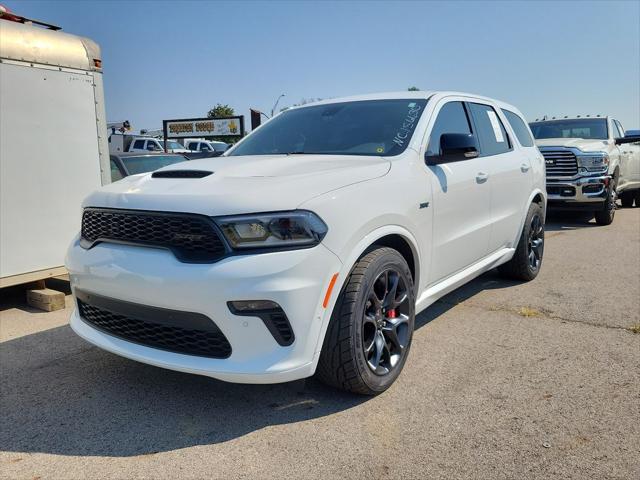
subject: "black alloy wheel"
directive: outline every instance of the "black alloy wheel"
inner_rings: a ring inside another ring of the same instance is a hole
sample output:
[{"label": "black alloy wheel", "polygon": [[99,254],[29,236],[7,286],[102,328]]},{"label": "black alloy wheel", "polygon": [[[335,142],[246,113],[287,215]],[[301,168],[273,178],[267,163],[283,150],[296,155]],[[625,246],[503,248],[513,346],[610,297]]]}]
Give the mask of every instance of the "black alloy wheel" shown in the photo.
[{"label": "black alloy wheel", "polygon": [[409,339],[409,296],[407,292],[407,286],[399,271],[389,269],[380,273],[371,286],[364,308],[362,326],[363,349],[368,366],[377,375],[386,375],[399,365],[405,354]]}]

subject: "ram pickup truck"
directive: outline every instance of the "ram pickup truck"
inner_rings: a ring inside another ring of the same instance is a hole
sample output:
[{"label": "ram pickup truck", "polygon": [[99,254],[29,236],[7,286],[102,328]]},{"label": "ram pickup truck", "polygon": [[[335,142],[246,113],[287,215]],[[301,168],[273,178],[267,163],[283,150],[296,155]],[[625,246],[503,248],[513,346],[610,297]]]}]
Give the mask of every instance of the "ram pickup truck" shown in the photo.
[{"label": "ram pickup truck", "polygon": [[600,116],[554,119],[537,121],[530,124],[536,143],[545,159],[546,169],[546,185],[550,209],[555,208],[590,211],[594,213],[596,221],[599,225],[609,225],[614,219],[617,194],[621,195],[623,206],[629,206],[629,199],[633,204],[633,196],[640,187],[640,148],[633,143],[640,141],[640,137],[625,137],[624,131],[619,121],[613,118]]},{"label": "ram pickup truck", "polygon": [[461,92],[404,92],[330,100],[288,109],[248,135],[221,157],[177,163],[146,174],[130,176],[94,192],[84,201],[81,231],[68,249],[67,264],[76,305],[70,324],[78,335],[105,350],[152,365],[242,383],[278,383],[316,375],[330,385],[362,394],[377,394],[388,388],[400,374],[409,354],[416,314],[449,292],[495,266],[507,277],[528,281],[535,278],[543,264],[545,201],[544,161],[521,114],[513,105]]}]

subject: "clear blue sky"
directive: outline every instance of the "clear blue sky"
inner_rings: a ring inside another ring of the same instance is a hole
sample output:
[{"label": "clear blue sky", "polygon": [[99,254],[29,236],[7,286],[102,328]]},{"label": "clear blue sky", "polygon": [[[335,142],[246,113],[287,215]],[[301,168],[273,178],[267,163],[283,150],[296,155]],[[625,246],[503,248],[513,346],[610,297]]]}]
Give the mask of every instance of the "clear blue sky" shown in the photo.
[{"label": "clear blue sky", "polygon": [[160,127],[162,119],[204,116],[214,103],[227,103],[246,116],[250,106],[269,112],[278,94],[285,93],[281,106],[299,102],[303,98],[325,98],[382,91],[403,90],[413,85],[423,89],[442,89],[475,92],[516,104],[530,120],[542,115],[609,114],[619,117],[626,129],[640,128],[640,1],[499,2],[232,2],[161,2],[28,1],[0,0],[16,13],[60,25],[65,31],[90,37],[102,46],[108,120],[130,120],[135,129]]}]

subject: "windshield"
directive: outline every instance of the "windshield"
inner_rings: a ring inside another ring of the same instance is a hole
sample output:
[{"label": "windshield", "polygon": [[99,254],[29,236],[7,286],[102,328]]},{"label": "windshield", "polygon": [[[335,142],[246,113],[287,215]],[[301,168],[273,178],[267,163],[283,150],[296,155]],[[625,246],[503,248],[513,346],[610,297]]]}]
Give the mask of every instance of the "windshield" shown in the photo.
[{"label": "windshield", "polygon": [[170,149],[184,149],[184,148],[179,142],[175,141],[171,141],[167,140],[167,148]]},{"label": "windshield", "polygon": [[130,175],[149,172],[160,168],[187,160],[187,158],[181,155],[151,155],[147,156],[136,156],[120,157]]},{"label": "windshield", "polygon": [[406,148],[427,102],[426,99],[397,99],[387,100],[357,101],[313,106],[285,111],[267,123],[239,144],[229,156],[281,154],[327,154],[393,156],[402,153]]},{"label": "windshield", "polygon": [[599,139],[604,140],[608,138],[607,123],[606,119],[602,118],[590,119],[583,119],[561,120],[537,122],[531,123],[530,126],[533,134],[536,139],[563,138]]}]

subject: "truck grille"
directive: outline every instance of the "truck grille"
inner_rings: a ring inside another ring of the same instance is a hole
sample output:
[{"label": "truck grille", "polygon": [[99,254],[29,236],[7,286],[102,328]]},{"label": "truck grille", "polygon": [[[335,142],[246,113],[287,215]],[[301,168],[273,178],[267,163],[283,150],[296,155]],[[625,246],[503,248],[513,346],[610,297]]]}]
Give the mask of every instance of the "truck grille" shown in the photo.
[{"label": "truck grille", "polygon": [[164,248],[171,250],[180,261],[191,263],[212,263],[226,255],[226,248],[212,221],[205,216],[192,214],[92,208],[88,208],[83,211],[81,236],[85,247],[90,247],[99,242],[112,242]]},{"label": "truck grille", "polygon": [[578,173],[577,159],[574,153],[569,149],[562,148],[552,149],[544,149],[540,148],[541,152],[545,159],[546,167],[546,173],[547,177],[572,177]]},{"label": "truck grille", "polygon": [[231,353],[231,347],[226,337],[208,317],[195,313],[171,310],[125,302],[80,291],[75,291],[80,316],[85,322],[106,333],[127,341],[176,353],[214,358],[228,358]]}]

